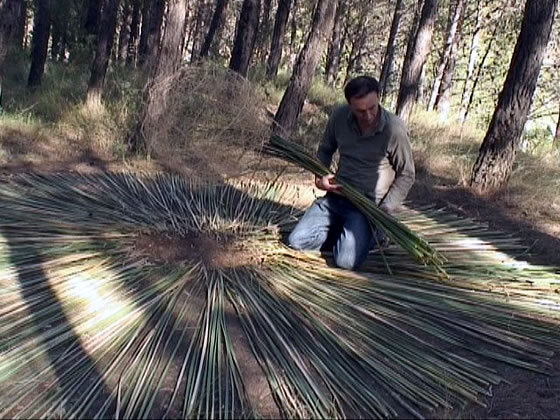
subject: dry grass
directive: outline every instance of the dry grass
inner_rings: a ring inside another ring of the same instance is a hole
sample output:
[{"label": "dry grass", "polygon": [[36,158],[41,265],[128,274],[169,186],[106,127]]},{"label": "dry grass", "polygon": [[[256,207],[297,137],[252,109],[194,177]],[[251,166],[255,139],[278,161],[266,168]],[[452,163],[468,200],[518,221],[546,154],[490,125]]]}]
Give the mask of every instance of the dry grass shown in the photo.
[{"label": "dry grass", "polygon": [[252,151],[257,150],[269,136],[270,120],[266,114],[264,94],[254,85],[234,73],[210,63],[203,64],[182,69],[170,77],[155,82],[149,93],[149,111],[144,120],[142,132],[150,155],[166,162],[169,167],[190,175],[217,177],[239,175],[252,165],[255,156]]}]

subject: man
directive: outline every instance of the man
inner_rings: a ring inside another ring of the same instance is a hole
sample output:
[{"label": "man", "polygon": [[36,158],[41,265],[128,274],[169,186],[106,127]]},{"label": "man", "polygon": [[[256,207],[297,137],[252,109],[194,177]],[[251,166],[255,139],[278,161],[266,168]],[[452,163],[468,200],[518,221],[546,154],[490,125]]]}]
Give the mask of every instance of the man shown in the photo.
[{"label": "man", "polygon": [[[406,126],[401,119],[379,105],[379,85],[376,79],[368,76],[360,76],[349,81],[344,90],[347,103],[335,109],[329,120],[317,154],[320,161],[329,168],[335,151],[339,150],[339,163],[335,178],[347,182],[371,198],[386,212],[393,213],[400,207],[415,180],[415,168]],[[365,260],[369,251],[382,236],[372,228],[367,218],[342,195],[342,187],[334,182],[333,175],[315,178],[316,187],[327,192],[325,196],[316,200],[303,216],[288,238],[289,247],[299,250],[332,250],[335,264],[339,267],[352,270],[357,269]]]}]

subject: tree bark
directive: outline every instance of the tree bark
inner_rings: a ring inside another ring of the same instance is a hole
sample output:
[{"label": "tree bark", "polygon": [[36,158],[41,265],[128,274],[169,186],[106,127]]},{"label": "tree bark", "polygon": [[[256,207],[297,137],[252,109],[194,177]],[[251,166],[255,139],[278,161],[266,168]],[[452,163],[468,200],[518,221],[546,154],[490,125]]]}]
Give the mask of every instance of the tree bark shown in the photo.
[{"label": "tree bark", "polygon": [[480,41],[480,32],[482,28],[482,15],[481,0],[478,0],[476,7],[476,21],[470,46],[469,51],[469,57],[465,79],[461,99],[461,105],[459,113],[459,120],[462,124],[466,120],[467,112],[467,108],[471,94],[471,90],[473,85],[472,80],[478,56],[478,52]]},{"label": "tree bark", "polygon": [[195,23],[194,28],[191,32],[190,38],[192,39],[191,54],[191,62],[195,61],[199,57],[200,53],[200,49],[202,41],[204,24],[204,16],[205,0],[199,0],[195,19]]},{"label": "tree bark", "polygon": [[28,80],[28,87],[33,88],[40,85],[42,76],[44,72],[45,63],[47,57],[48,43],[50,31],[50,21],[49,0],[36,0],[36,7],[33,32],[32,45],[32,60]]},{"label": "tree bark", "polygon": [[314,13],[311,30],[308,36],[304,46],[299,55],[288,86],[284,94],[274,119],[275,121],[274,132],[283,129],[289,134],[295,126],[304,104],[308,92],[311,85],[316,68],[326,45],[326,39],[332,30],[336,9],[336,0],[318,0]]},{"label": "tree bark", "polygon": [[91,72],[87,92],[87,103],[95,105],[100,103],[110,56],[114,41],[116,28],[117,18],[119,6],[119,0],[108,0],[103,10],[100,25],[103,29],[99,31],[96,47],[94,60],[91,68]]},{"label": "tree bark", "polygon": [[366,7],[360,12],[360,19],[356,29],[356,31],[352,37],[352,43],[351,50],[349,55],[344,83],[346,83],[352,76],[354,72],[358,73],[362,70],[361,66],[363,50],[367,35],[367,30],[369,26],[369,21],[368,8],[366,3]]},{"label": "tree bark", "polygon": [[389,35],[383,61],[381,72],[379,77],[380,93],[380,97],[384,98],[390,85],[390,80],[393,64],[396,40],[400,22],[403,12],[403,0],[397,0],[394,11]]},{"label": "tree bark", "polygon": [[126,0],[122,3],[121,12],[121,25],[119,30],[118,47],[118,61],[122,63],[126,61],[128,46],[130,35],[130,26],[132,22],[132,4],[130,0]]},{"label": "tree bark", "polygon": [[243,76],[247,76],[250,61],[254,48],[259,24],[259,20],[261,4],[261,0],[244,0],[241,11],[235,40],[229,67]]},{"label": "tree bark", "polygon": [[270,80],[274,79],[277,74],[282,54],[284,36],[292,4],[292,0],[278,0],[278,7],[276,13],[270,50],[267,61],[266,70],[266,78]]},{"label": "tree bark", "polygon": [[486,62],[486,60],[491,50],[499,25],[496,24],[493,29],[492,34],[489,38],[487,47],[476,72],[476,76],[475,76],[470,89],[470,94],[467,100],[465,109],[464,118],[466,119],[469,113],[471,106],[473,102],[476,89]]},{"label": "tree bark", "polygon": [[141,54],[141,65],[151,67],[155,65],[159,51],[163,18],[165,10],[165,0],[154,0],[150,5],[147,33],[144,49]]},{"label": "tree bark", "polygon": [[224,13],[227,5],[227,0],[216,0],[216,4],[210,25],[203,44],[199,56],[202,58],[207,57],[210,51],[214,37],[223,20]]},{"label": "tree bark", "polygon": [[180,68],[182,60],[182,53],[184,30],[184,26],[188,8],[187,5],[187,0],[170,0],[168,12],[167,13],[166,26],[162,41],[161,47],[158,56],[157,65],[154,72],[154,79],[169,76]]},{"label": "tree bark", "polygon": [[84,27],[88,35],[97,35],[99,30],[99,26],[101,15],[101,11],[104,1],[105,0],[89,0],[88,5]]},{"label": "tree bark", "polygon": [[522,24],[506,79],[489,127],[480,149],[478,158],[474,165],[470,183],[472,188],[481,193],[491,193],[499,191],[506,185],[512,172],[521,134],[527,118],[550,33],[558,0],[527,0]]},{"label": "tree bark", "polygon": [[267,55],[267,46],[269,45],[270,33],[270,14],[272,6],[272,0],[262,0],[262,17],[260,20],[259,30],[257,34],[256,46],[255,47],[256,52],[255,54],[258,61],[261,62]]},{"label": "tree bark", "polygon": [[436,97],[435,107],[438,111],[441,120],[447,120],[450,109],[450,100],[457,55],[457,51],[461,36],[464,14],[464,0],[458,0],[454,16],[453,26],[456,26],[453,37],[451,41],[451,46],[440,84],[438,95]]},{"label": "tree bark", "polygon": [[[20,5],[20,9],[17,12],[17,25],[15,30],[15,34],[13,36],[13,44],[20,47],[24,46],[24,42],[27,26],[27,0],[15,0],[15,5]],[[6,3],[10,3],[7,0]]]},{"label": "tree bark", "polygon": [[559,114],[556,127],[555,134],[553,140],[553,147],[557,149],[560,153],[560,105],[559,108]]},{"label": "tree bark", "polygon": [[18,19],[22,12],[23,1],[19,0],[5,0],[0,2],[0,113],[2,110],[2,89],[3,71],[4,64],[8,51],[10,45],[17,34],[17,27]]},{"label": "tree bark", "polygon": [[346,14],[346,0],[338,0],[336,13],[333,26],[333,33],[328,46],[325,67],[325,79],[327,84],[332,87],[335,85],[339,69],[341,56],[343,47],[343,40],[344,18]]},{"label": "tree bark", "polygon": [[448,25],[442,53],[439,60],[436,74],[432,88],[428,107],[428,111],[431,111],[435,108],[441,84],[447,64],[448,64],[453,49],[456,45],[457,38],[456,35],[458,29],[463,7],[464,0],[458,0],[454,3],[450,2]]},{"label": "tree bark", "polygon": [[140,0],[133,0],[132,19],[130,26],[130,32],[127,49],[126,64],[129,66],[135,66],[136,59],[137,55],[137,47],[139,31],[140,19]]},{"label": "tree bark", "polygon": [[403,67],[400,86],[397,103],[397,114],[406,121],[409,117],[413,108],[418,91],[418,87],[421,75],[422,68],[426,60],[429,53],[433,32],[438,0],[425,0],[416,33],[412,43],[410,51],[407,51]]},{"label": "tree bark", "polygon": [[147,43],[150,24],[151,14],[151,4],[150,0],[142,0],[141,19],[140,36],[139,40],[138,51],[138,56],[137,58],[139,66],[143,66],[146,60],[147,52]]}]

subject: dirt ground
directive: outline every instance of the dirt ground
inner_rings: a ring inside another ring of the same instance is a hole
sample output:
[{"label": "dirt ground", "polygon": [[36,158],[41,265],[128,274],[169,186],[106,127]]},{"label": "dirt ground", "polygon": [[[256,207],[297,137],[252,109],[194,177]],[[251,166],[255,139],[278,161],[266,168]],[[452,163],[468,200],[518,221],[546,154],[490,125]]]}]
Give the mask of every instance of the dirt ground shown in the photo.
[{"label": "dirt ground", "polygon": [[[430,204],[449,208],[460,215],[486,223],[493,229],[511,233],[521,238],[523,243],[531,248],[530,262],[544,265],[560,267],[560,235],[540,230],[537,226],[550,221],[546,214],[526,214],[504,204],[500,197],[477,197],[465,188],[448,186],[443,183],[427,183],[420,167],[417,181],[408,197],[413,203]],[[495,369],[508,380],[510,384],[502,384],[492,389],[492,396],[486,399],[486,407],[470,406],[449,412],[433,413],[433,417],[459,418],[560,418],[560,355],[556,354],[552,361],[551,375],[542,375],[503,365],[496,365]],[[85,171],[142,169],[146,171],[155,170],[166,170],[186,174],[193,173],[189,168],[168,168],[163,162],[129,161],[125,164],[121,161],[108,162],[93,156],[86,156],[74,161],[57,161],[37,163],[14,162],[0,167],[0,176],[29,171],[53,171],[68,170]],[[251,353],[238,325],[231,324],[237,340],[235,344],[248,386],[248,394],[254,405],[264,417],[277,417],[278,413],[265,378]],[[144,252],[168,246],[159,238],[142,238],[139,243]],[[282,179],[303,184],[310,181],[309,175],[289,169]],[[196,171],[198,176],[203,176],[205,162],[198,162]],[[163,259],[180,259],[186,256],[166,254]],[[205,245],[203,238],[188,245],[195,247]],[[215,254],[223,259],[224,248]]]}]

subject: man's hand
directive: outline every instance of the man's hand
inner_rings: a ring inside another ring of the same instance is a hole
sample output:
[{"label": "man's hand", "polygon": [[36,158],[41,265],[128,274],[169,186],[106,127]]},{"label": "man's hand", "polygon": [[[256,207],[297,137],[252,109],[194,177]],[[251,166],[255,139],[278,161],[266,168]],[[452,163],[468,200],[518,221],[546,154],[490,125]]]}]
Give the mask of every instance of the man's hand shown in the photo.
[{"label": "man's hand", "polygon": [[329,192],[340,194],[342,193],[342,186],[335,183],[334,180],[334,175],[330,174],[322,177],[315,176],[315,186],[320,189]]}]

